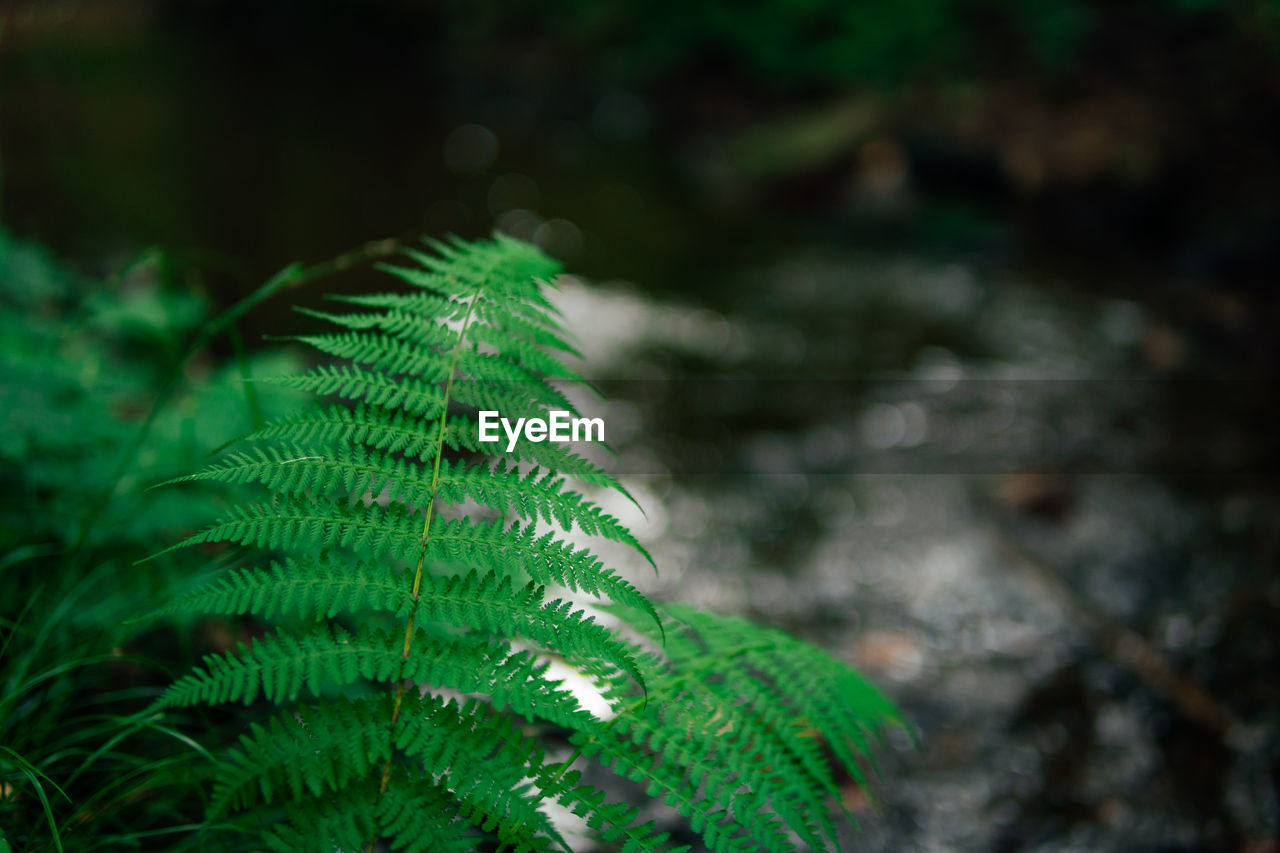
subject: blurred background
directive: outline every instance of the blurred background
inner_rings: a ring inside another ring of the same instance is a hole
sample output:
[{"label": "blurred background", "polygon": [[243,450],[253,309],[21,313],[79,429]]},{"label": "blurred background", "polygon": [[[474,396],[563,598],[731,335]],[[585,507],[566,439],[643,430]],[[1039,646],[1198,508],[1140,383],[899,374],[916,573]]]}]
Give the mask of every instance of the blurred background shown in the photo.
[{"label": "blurred background", "polygon": [[[31,843],[55,819],[107,850],[123,842],[164,850],[178,834],[141,835],[191,818],[143,779],[157,767],[123,768],[51,731],[93,732],[86,696],[118,716],[193,654],[231,643],[236,626],[147,629],[121,622],[171,583],[176,566],[131,564],[202,510],[144,492],[290,400],[239,391],[240,376],[286,369],[301,357],[263,338],[312,327],[288,307],[336,290],[387,287],[359,253],[341,275],[262,302],[208,341],[200,330],[290,263],[317,264],[375,239],[501,231],[538,243],[570,269],[559,299],[611,404],[606,415],[621,472],[649,513],[636,521],[663,574],[625,567],[649,591],[788,628],[856,666],[900,702],[922,745],[891,744],[869,791],[849,781],[844,799],[860,820],[846,846],[860,850],[1280,851],[1280,496],[1277,492],[1280,343],[1280,3],[1275,0],[756,0],[444,4],[342,0],[11,0],[0,7],[0,328],[4,334],[0,613],[6,633],[0,740],[28,758],[1,766],[0,829]],[[83,786],[117,785],[91,808],[67,805],[42,779]],[[159,755],[181,749],[166,731],[132,728]],[[83,661],[83,676],[57,672],[67,658]]]}]

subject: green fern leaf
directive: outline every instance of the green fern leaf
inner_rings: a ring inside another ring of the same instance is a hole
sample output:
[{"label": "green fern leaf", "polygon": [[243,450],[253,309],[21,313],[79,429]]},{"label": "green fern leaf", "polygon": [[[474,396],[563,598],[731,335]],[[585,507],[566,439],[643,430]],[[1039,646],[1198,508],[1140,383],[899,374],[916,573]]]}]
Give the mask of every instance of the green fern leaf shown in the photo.
[{"label": "green fern leaf", "polygon": [[414,604],[403,569],[380,570],[369,563],[307,558],[299,561],[288,559],[265,568],[233,570],[225,577],[209,582],[156,612],[156,616],[177,613],[199,613],[229,615],[253,614],[264,619],[293,615],[319,621],[332,619],[342,612],[357,613],[363,610],[385,611],[398,618],[406,618]]},{"label": "green fern leaf", "polygon": [[[557,531],[577,531],[627,546],[653,564],[639,540],[579,486],[626,492],[613,477],[566,446],[519,436],[510,444],[480,442],[478,412],[495,410],[511,420],[577,412],[560,382],[585,383],[561,358],[576,351],[545,291],[559,267],[531,246],[500,236],[488,242],[431,242],[432,253],[408,252],[412,265],[383,267],[415,292],[338,298],[357,309],[348,313],[302,312],[339,330],[292,338],[343,362],[267,381],[332,399],[325,405],[267,423],[183,482],[257,487],[267,495],[256,503],[230,506],[221,519],[172,547],[239,545],[276,553],[191,591],[160,611],[295,620],[224,653],[212,654],[157,699],[158,709],[265,700],[283,711],[248,730],[217,772],[209,817],[260,823],[263,844],[276,850],[372,848],[378,840],[405,851],[455,851],[490,843],[514,852],[570,848],[545,807],[553,802],[579,816],[604,842],[629,853],[671,849],[668,836],[582,779],[577,760],[595,759],[674,807],[715,851],[831,849],[836,834],[826,803],[838,794],[822,743],[856,775],[880,727],[897,719],[888,700],[829,656],[780,633],[674,606],[659,609],[587,547],[567,543]],[[554,662],[584,677],[610,707],[603,720],[552,675]],[[539,734],[547,725],[566,731],[576,751],[568,760],[548,764]],[[557,591],[575,592],[620,617],[627,631],[607,625]]]},{"label": "green fern leaf", "polygon": [[419,342],[399,340],[382,335],[351,332],[346,334],[299,336],[287,339],[307,344],[324,353],[397,374],[403,374],[434,382],[447,378],[447,368],[441,364],[438,352],[430,350],[422,351]]},{"label": "green fern leaf", "polygon": [[273,549],[296,549],[309,544],[319,550],[343,547],[359,551],[373,557],[388,555],[395,557],[416,556],[421,549],[420,540],[412,533],[412,521],[418,514],[394,504],[387,507],[346,503],[319,505],[297,498],[284,498],[275,503],[232,508],[226,517],[205,530],[190,537],[168,550],[205,543],[230,542]]},{"label": "green fern leaf", "polygon": [[523,848],[520,839],[540,837],[552,840],[568,850],[564,840],[539,808],[533,785],[525,780],[528,775],[536,775],[542,765],[542,751],[535,740],[519,732],[506,715],[494,714],[473,700],[462,705],[433,698],[407,702],[395,732],[395,746],[420,763],[427,774],[451,780],[449,786],[464,807],[459,814],[473,822],[479,816],[478,828],[497,833],[500,840]]},{"label": "green fern leaf", "polygon": [[518,516],[528,521],[544,520],[558,525],[567,532],[575,526],[588,535],[596,535],[631,546],[652,565],[652,558],[635,537],[615,518],[576,492],[566,489],[564,479],[547,470],[534,470],[524,474],[500,460],[496,465],[466,466],[460,463],[442,465],[438,482],[440,499],[455,505],[468,498],[502,512],[514,511]]},{"label": "green fern leaf", "polygon": [[397,347],[408,355],[417,350],[420,359],[449,350],[459,344],[459,333],[448,326],[417,314],[393,310],[379,313],[360,313],[334,314],[299,308],[301,313],[356,331],[372,330],[383,334],[349,335],[344,338],[356,345],[350,353],[342,356],[355,361],[363,361],[378,366],[378,358],[365,358],[365,353],[374,354],[386,351],[387,347]]},{"label": "green fern leaf", "polygon": [[554,533],[539,534],[532,526],[521,527],[519,523],[507,526],[502,522],[473,522],[468,519],[448,521],[435,519],[425,547],[429,557],[441,565],[476,567],[501,574],[515,575],[522,570],[539,583],[548,586],[556,585],[630,605],[650,614],[658,626],[657,615],[651,604],[632,585],[615,574],[588,550],[573,547],[555,538]]},{"label": "green fern leaf", "polygon": [[483,575],[473,571],[464,576],[425,581],[419,611],[421,617],[454,624],[465,624],[499,636],[525,638],[606,680],[625,675],[643,687],[643,676],[629,645],[618,640],[615,634],[566,602],[556,600],[544,603],[547,589],[532,583],[517,591],[509,578],[490,572]]},{"label": "green fern leaf", "polygon": [[338,367],[321,367],[300,376],[267,377],[261,380],[294,389],[351,400],[362,400],[379,407],[390,410],[399,409],[411,414],[427,418],[438,417],[444,403],[443,395],[438,388],[426,382],[409,379],[394,379],[384,374],[352,366]]},{"label": "green fern leaf", "polygon": [[367,777],[390,756],[385,720],[390,711],[388,699],[350,701],[343,699],[295,708],[270,720],[266,726],[254,724],[220,770],[209,814],[218,818],[233,810],[282,799],[299,800],[306,794],[313,796],[346,789],[353,781]]},{"label": "green fern leaf", "polygon": [[278,419],[267,423],[261,428],[237,441],[258,441],[291,440],[305,445],[322,446],[348,446],[357,444],[417,458],[429,464],[434,458],[437,437],[422,429],[422,418],[401,412],[390,412],[360,404],[353,409],[337,406]]}]

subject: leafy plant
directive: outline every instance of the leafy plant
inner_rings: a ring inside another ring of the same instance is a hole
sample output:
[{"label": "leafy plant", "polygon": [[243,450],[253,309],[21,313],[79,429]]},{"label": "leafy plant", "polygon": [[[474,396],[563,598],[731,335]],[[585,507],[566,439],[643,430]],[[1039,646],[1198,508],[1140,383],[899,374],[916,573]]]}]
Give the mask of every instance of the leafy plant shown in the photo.
[{"label": "leafy plant", "polygon": [[[195,632],[161,624],[146,632],[130,621],[140,601],[155,600],[177,575],[168,561],[133,567],[138,554],[156,550],[212,515],[205,496],[147,493],[142,483],[193,467],[196,447],[252,424],[240,370],[195,366],[204,379],[175,388],[171,407],[144,418],[185,340],[206,325],[206,308],[163,256],[152,251],[104,283],[77,274],[37,247],[0,231],[0,404],[7,426],[0,434],[0,471],[7,487],[0,499],[0,839],[21,851],[118,849],[162,838],[171,850],[175,835],[185,835],[201,804],[185,801],[196,765],[174,749],[175,739],[192,742],[147,711],[159,671],[192,644],[181,641]],[[244,370],[296,370],[296,361],[279,353],[245,361]],[[298,404],[285,390],[254,398],[268,417]]]},{"label": "leafy plant", "polygon": [[[478,440],[476,411],[497,410],[507,417],[544,417],[552,409],[576,412],[556,381],[582,381],[563,361],[575,352],[544,290],[558,270],[555,263],[528,245],[500,236],[487,242],[434,244],[435,254],[408,251],[417,266],[387,266],[413,292],[345,297],[354,313],[311,313],[339,329],[299,339],[344,362],[273,381],[330,398],[330,403],[268,423],[190,480],[263,484],[270,496],[258,504],[232,507],[222,519],[178,544],[222,555],[228,542],[255,549],[250,562],[174,601],[165,612],[243,615],[274,621],[274,628],[175,682],[157,703],[164,708],[266,700],[280,708],[267,722],[253,725],[218,769],[208,822],[234,821],[277,850],[344,849],[463,850],[484,842],[515,850],[571,849],[568,836],[549,815],[553,804],[577,814],[597,836],[624,850],[667,849],[668,836],[583,776],[587,758],[637,783],[681,813],[714,851],[830,849],[837,834],[827,801],[838,793],[828,752],[859,780],[870,738],[897,713],[880,693],[830,656],[776,631],[678,606],[652,603],[588,549],[567,541],[569,531],[619,542],[650,558],[631,532],[584,493],[588,489],[625,490],[610,474],[563,446],[521,437],[510,452]],[[609,713],[593,714],[551,670],[553,660],[577,670],[609,705]]]}]

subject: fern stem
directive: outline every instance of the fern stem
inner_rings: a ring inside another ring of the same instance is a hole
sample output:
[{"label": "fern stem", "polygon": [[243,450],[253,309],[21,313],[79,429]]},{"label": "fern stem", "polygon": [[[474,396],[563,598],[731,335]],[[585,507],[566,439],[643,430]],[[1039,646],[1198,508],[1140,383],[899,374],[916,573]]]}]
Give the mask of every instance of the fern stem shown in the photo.
[{"label": "fern stem", "polygon": [[[426,546],[430,535],[430,525],[433,517],[444,445],[449,403],[459,360],[476,303],[480,297],[479,291],[473,296],[461,324],[458,339],[454,346],[441,407],[430,491],[431,498],[426,508],[418,558],[411,593],[413,601],[407,620],[402,655],[402,660],[408,660],[410,653],[425,563]],[[394,727],[398,722],[405,692],[405,680],[403,676],[397,680],[396,693],[387,736],[394,738]],[[379,789],[379,796],[385,794],[389,784],[391,768],[390,754],[384,763]],[[372,853],[377,838],[371,838],[367,848],[368,853]]]},{"label": "fern stem", "polygon": [[[444,447],[448,408],[459,359],[475,304],[479,298],[478,292],[468,307],[452,357],[443,398],[435,451],[430,491],[431,499],[426,509],[422,534],[420,538],[420,551],[411,592],[414,602],[407,620],[402,658],[408,659],[410,651],[425,562],[425,547],[430,537],[430,527],[434,510]],[[398,718],[400,699],[403,693],[403,682],[401,682],[393,722]]]}]

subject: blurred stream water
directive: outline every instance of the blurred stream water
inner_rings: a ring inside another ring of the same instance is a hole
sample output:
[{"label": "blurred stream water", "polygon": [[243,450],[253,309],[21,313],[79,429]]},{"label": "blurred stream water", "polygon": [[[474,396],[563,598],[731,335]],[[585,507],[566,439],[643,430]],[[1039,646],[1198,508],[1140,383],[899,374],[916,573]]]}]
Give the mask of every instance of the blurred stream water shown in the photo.
[{"label": "blurred stream water", "polygon": [[[654,302],[623,285],[590,290],[570,278],[559,298],[570,328],[578,330],[589,370],[614,400],[602,409],[619,457],[610,461],[648,512],[647,519],[621,500],[609,508],[638,527],[661,568],[657,580],[638,563],[628,571],[648,592],[783,626],[821,644],[865,673],[899,701],[923,741],[918,753],[900,737],[880,753],[883,775],[870,798],[851,781],[844,790],[862,825],[847,845],[858,850],[1234,850],[1276,832],[1274,635],[1280,590],[1274,571],[1276,510],[1258,469],[1233,468],[1210,452],[1219,436],[1181,434],[1165,399],[1170,389],[1140,355],[1151,319],[1133,302],[1056,295],[1013,275],[903,257],[823,251],[744,274],[739,304],[726,312]],[[1245,722],[1232,743],[1188,715],[1173,691],[1152,687],[1152,673],[1109,644],[1109,632],[1128,631]],[[1169,466],[1178,467],[1209,490],[1180,488]],[[859,381],[811,381],[812,372]]]}]

